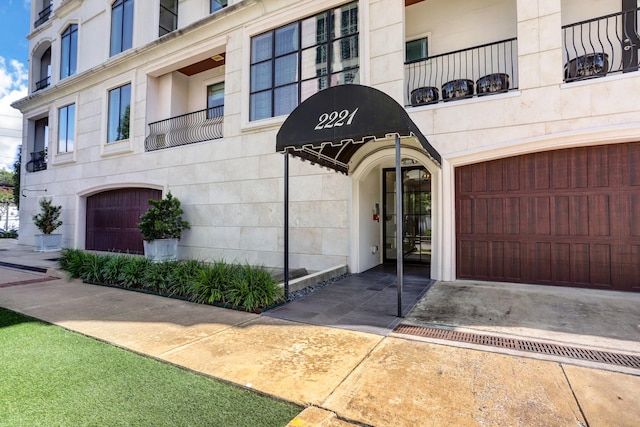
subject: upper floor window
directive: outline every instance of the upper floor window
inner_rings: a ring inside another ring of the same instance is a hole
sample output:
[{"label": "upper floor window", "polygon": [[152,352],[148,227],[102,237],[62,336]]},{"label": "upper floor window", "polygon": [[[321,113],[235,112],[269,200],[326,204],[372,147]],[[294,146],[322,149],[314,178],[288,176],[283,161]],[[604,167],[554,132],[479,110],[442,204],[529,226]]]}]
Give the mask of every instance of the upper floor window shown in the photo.
[{"label": "upper floor window", "polygon": [[26,171],[31,172],[46,170],[47,168],[48,132],[48,117],[45,117],[31,122],[33,127],[33,140],[29,143],[30,153],[29,159],[26,165]]},{"label": "upper floor window", "polygon": [[228,0],[210,0],[210,13],[216,12],[217,11],[227,6],[228,4]]},{"label": "upper floor window", "polygon": [[39,63],[39,72],[38,79],[36,82],[36,91],[44,89],[48,87],[51,83],[51,47],[49,46],[43,53],[40,58]]},{"label": "upper floor window", "polygon": [[41,4],[37,14],[37,18],[34,24],[34,28],[36,28],[48,21],[52,11],[52,0],[38,0],[36,4]]},{"label": "upper floor window", "polygon": [[159,37],[169,33],[177,29],[178,21],[178,0],[161,0],[160,3],[159,31]]},{"label": "upper floor window", "polygon": [[107,142],[112,142],[129,138],[130,114],[131,88],[131,83],[125,85],[109,91],[108,110],[108,119],[107,130],[108,128]]},{"label": "upper floor window", "polygon": [[207,118],[221,117],[223,115],[224,99],[224,82],[222,82],[207,86]]},{"label": "upper floor window", "polygon": [[110,56],[117,54],[131,48],[132,46],[133,22],[133,8],[134,0],[116,0],[112,6],[111,27]]},{"label": "upper floor window", "polygon": [[75,121],[75,104],[71,104],[58,109],[58,153],[64,153],[74,151]]},{"label": "upper floor window", "polygon": [[70,24],[62,35],[61,44],[61,59],[60,78],[62,79],[74,75],[77,69],[77,56],[78,34],[78,26],[75,24]]},{"label": "upper floor window", "polygon": [[251,39],[250,98],[250,120],[256,120],[288,114],[301,102],[315,93],[330,86],[353,83],[359,83],[359,57],[358,2],[353,2],[346,5],[326,11],[311,17],[256,36]]},{"label": "upper floor window", "polygon": [[428,41],[427,37],[417,39],[406,42],[406,52],[405,59],[406,63],[414,62],[427,59],[428,55]]}]

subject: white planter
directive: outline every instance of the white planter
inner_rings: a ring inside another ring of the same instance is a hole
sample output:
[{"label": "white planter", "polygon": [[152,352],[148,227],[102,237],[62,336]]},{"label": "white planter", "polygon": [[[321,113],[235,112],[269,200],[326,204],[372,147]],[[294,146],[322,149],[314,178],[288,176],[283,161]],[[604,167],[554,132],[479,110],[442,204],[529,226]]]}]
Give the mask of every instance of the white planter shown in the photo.
[{"label": "white planter", "polygon": [[42,252],[47,252],[60,251],[62,248],[62,234],[40,234],[35,236],[35,251]]},{"label": "white planter", "polygon": [[143,241],[144,251],[146,258],[153,262],[160,262],[177,260],[178,242],[178,238],[172,238],[170,239],[159,239],[151,241]]}]

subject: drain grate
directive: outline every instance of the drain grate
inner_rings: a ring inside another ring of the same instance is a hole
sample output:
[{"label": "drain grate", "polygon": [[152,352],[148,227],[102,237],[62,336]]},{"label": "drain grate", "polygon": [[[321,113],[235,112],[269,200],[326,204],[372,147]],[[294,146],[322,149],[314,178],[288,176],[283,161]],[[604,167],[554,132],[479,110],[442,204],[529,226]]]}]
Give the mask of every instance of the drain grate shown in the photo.
[{"label": "drain grate", "polygon": [[491,346],[555,356],[559,356],[632,368],[640,369],[640,357],[625,354],[594,350],[568,346],[501,337],[442,329],[400,324],[392,332],[403,334],[461,342]]}]

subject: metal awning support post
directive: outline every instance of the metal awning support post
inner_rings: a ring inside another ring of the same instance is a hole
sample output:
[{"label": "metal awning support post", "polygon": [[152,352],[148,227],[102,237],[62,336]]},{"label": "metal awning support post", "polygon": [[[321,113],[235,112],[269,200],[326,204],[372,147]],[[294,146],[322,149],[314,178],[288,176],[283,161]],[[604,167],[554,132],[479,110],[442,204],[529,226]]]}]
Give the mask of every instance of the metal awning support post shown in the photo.
[{"label": "metal awning support post", "polygon": [[285,302],[289,297],[289,156],[288,152],[285,152],[284,157],[284,292]]},{"label": "metal awning support post", "polygon": [[395,152],[396,162],[395,166],[396,178],[396,227],[397,261],[397,317],[403,317],[402,308],[403,267],[403,232],[402,228],[403,216],[402,191],[402,182],[401,157],[400,138],[399,134],[396,134],[395,139]]}]

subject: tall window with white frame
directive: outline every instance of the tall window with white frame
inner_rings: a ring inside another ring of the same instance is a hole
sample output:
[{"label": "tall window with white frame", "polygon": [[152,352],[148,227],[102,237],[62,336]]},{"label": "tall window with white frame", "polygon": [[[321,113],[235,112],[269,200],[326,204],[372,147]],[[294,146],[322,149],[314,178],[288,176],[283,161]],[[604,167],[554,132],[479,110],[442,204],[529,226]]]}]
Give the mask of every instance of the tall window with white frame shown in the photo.
[{"label": "tall window with white frame", "polygon": [[213,13],[223,8],[227,7],[228,3],[228,0],[210,0],[210,13]]},{"label": "tall window with white frame", "polygon": [[359,49],[358,2],[356,1],[281,27],[253,37],[251,41],[250,86],[250,121],[288,114],[301,102],[310,96],[327,87],[344,84],[359,83]]},{"label": "tall window with white frame", "polygon": [[131,48],[132,47],[133,25],[134,0],[117,0],[112,4],[111,25],[110,56],[115,55]]},{"label": "tall window with white frame", "polygon": [[72,152],[74,149],[75,127],[75,104],[71,104],[66,106],[65,106],[58,109],[58,153],[63,153]]},{"label": "tall window with white frame", "polygon": [[162,36],[176,30],[178,23],[178,0],[160,0],[159,30],[159,37],[163,37]]},{"label": "tall window with white frame", "polygon": [[60,77],[62,79],[74,75],[77,70],[77,57],[78,35],[78,26],[75,24],[70,24],[62,35],[61,42],[61,54]]},{"label": "tall window with white frame", "polygon": [[109,90],[108,109],[107,142],[112,142],[127,139],[129,138],[130,122],[131,83]]}]

